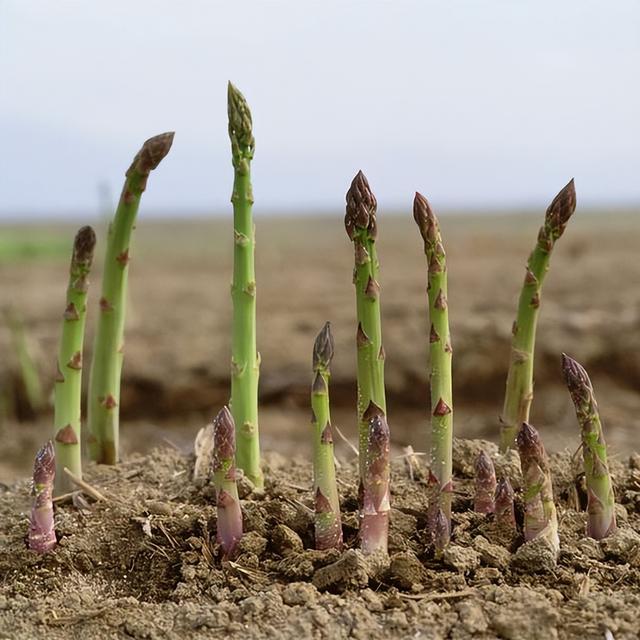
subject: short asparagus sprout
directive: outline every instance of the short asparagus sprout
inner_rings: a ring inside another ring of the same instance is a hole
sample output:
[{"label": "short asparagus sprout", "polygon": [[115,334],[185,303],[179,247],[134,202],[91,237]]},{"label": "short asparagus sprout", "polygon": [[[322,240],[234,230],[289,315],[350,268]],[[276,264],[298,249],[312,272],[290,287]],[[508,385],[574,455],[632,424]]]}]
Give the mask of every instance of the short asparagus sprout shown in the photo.
[{"label": "short asparagus sprout", "polygon": [[78,478],[82,478],[81,449],[81,406],[83,351],[86,311],[86,301],[89,282],[88,278],[91,267],[96,239],[95,233],[90,226],[85,226],[78,231],[74,242],[60,344],[55,382],[54,419],[54,436],[56,471],[55,493],[58,495],[72,491],[74,487],[68,476],[62,471],[66,467]]},{"label": "short asparagus sprout", "polygon": [[38,452],[34,460],[32,495],[33,501],[29,524],[28,541],[29,549],[42,554],[53,550],[57,543],[54,524],[54,515],[52,498],[55,474],[55,453],[53,443],[49,440]]},{"label": "short asparagus sprout", "polygon": [[524,282],[520,295],[516,319],[512,328],[512,337],[511,352],[501,424],[500,451],[505,452],[512,447],[520,424],[529,420],[529,414],[533,396],[533,377],[535,338],[543,282],[549,267],[550,256],[556,241],[561,237],[570,218],[576,208],[576,196],[574,183],[572,179],[556,196],[547,209],[544,224],[540,229],[536,245],[528,260]]},{"label": "short asparagus sprout", "polygon": [[500,479],[497,484],[495,492],[494,510],[496,523],[507,529],[516,529],[516,524],[514,502],[514,491],[509,479],[505,477]]},{"label": "short asparagus sprout", "polygon": [[451,532],[450,525],[450,521],[442,509],[438,508],[434,518],[433,529],[433,541],[435,554],[436,558],[440,558],[450,541],[450,536]]},{"label": "short asparagus sprout", "polygon": [[494,465],[491,459],[484,450],[481,450],[475,461],[475,484],[474,511],[478,513],[488,514],[495,512],[496,475]]},{"label": "short asparagus sprout", "polygon": [[334,351],[334,343],[330,325],[328,321],[315,339],[313,354],[313,364],[314,376],[311,392],[311,398],[313,429],[313,454],[315,513],[315,537],[316,549],[322,550],[333,548],[340,549],[342,545],[342,531],[339,499],[336,482],[329,396],[330,365]]},{"label": "short asparagus sprout", "polygon": [[606,537],[616,531],[615,501],[612,482],[608,466],[606,445],[601,421],[592,384],[586,371],[578,362],[563,353],[562,366],[565,380],[575,407],[577,417],[581,430],[583,459],[588,498],[587,511],[588,515],[587,535],[598,540]]},{"label": "short asparagus sprout", "polygon": [[170,131],[151,138],[145,142],[127,171],[124,185],[113,221],[109,226],[103,274],[102,289],[99,305],[100,310],[95,337],[90,375],[88,409],[89,449],[91,460],[105,464],[116,464],[119,453],[119,417],[120,385],[124,352],[123,342],[126,310],[128,274],[131,237],[142,194],[145,190],[150,172],[155,169],[170,150],[174,134]]},{"label": "short asparagus sprout", "polygon": [[239,466],[256,487],[261,488],[264,482],[260,464],[260,454],[258,416],[258,386],[260,359],[257,349],[256,333],[255,229],[252,215],[253,197],[251,178],[251,162],[254,156],[255,142],[252,129],[252,118],[247,102],[239,90],[229,83],[228,88],[228,128],[231,144],[234,179],[232,198],[234,223],[234,264],[231,294],[233,307],[231,380],[231,395],[230,406],[237,429],[237,461]]},{"label": "short asparagus sprout", "polygon": [[525,507],[524,526],[524,535],[526,542],[537,538],[544,538],[552,549],[557,553],[559,549],[558,522],[553,496],[551,473],[545,448],[537,431],[533,426],[525,422],[521,427],[516,440],[521,462],[524,486],[523,498]]},{"label": "short asparagus sprout", "polygon": [[380,302],[379,265],[376,248],[377,228],[376,214],[377,202],[363,173],[360,170],[354,178],[346,195],[345,229],[354,246],[354,283],[356,291],[357,327],[356,337],[357,355],[358,415],[359,445],[360,494],[363,495],[362,486],[365,480],[367,462],[364,453],[368,447],[371,418],[379,414],[386,417],[386,401],[384,379],[384,368],[385,354],[382,342],[380,311]]},{"label": "short asparagus sprout", "polygon": [[236,482],[235,453],[235,426],[232,415],[227,407],[223,407],[214,420],[214,448],[212,466],[214,484],[216,492],[217,520],[217,541],[221,546],[226,556],[232,556],[238,543],[242,537],[243,532],[242,515]]},{"label": "short asparagus sprout", "polygon": [[431,408],[431,470],[440,483],[440,506],[450,524],[451,514],[452,472],[453,422],[452,378],[451,372],[452,362],[452,350],[448,316],[446,258],[438,221],[426,198],[416,192],[413,207],[413,214],[424,243],[424,249],[428,265],[428,290],[430,328],[429,332]]},{"label": "short asparagus sprout", "polygon": [[389,481],[390,477],[389,456],[390,435],[388,426],[384,415],[380,414],[371,418],[368,431],[368,440],[366,448],[366,466],[363,487],[363,502],[360,529],[361,550],[366,554],[381,552],[387,553],[390,504]]}]

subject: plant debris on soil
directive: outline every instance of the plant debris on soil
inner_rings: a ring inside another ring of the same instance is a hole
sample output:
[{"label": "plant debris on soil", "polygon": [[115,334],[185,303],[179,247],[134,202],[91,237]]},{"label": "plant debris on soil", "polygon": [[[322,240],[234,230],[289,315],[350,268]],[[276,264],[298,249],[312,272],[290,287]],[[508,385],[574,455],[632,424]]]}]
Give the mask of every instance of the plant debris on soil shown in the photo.
[{"label": "plant debris on soil", "polygon": [[117,638],[162,639],[207,638],[380,638],[465,639],[470,638],[624,640],[640,636],[640,454],[611,464],[616,486],[618,532],[598,542],[585,536],[585,490],[575,457],[569,450],[552,455],[555,496],[559,511],[561,550],[557,565],[539,544],[524,544],[519,534],[499,529],[491,517],[473,513],[473,460],[482,446],[518,485],[516,459],[499,457],[493,443],[457,439],[454,445],[455,486],[452,541],[441,560],[434,559],[425,534],[427,506],[426,470],[421,464],[410,473],[404,458],[392,462],[392,506],[388,557],[364,557],[357,549],[357,463],[344,461],[338,470],[346,550],[313,551],[313,513],[311,464],[270,453],[265,458],[266,490],[257,493],[247,480],[240,483],[245,532],[235,559],[223,559],[215,543],[216,518],[213,486],[196,486],[192,480],[194,459],[172,448],[156,449],[149,456],[133,455],[116,467],[88,465],[84,480],[100,493],[57,503],[55,520],[59,543],[53,553],[41,556],[27,550],[25,542],[30,502],[30,482],[23,480],[0,493],[0,638],[22,639]]}]

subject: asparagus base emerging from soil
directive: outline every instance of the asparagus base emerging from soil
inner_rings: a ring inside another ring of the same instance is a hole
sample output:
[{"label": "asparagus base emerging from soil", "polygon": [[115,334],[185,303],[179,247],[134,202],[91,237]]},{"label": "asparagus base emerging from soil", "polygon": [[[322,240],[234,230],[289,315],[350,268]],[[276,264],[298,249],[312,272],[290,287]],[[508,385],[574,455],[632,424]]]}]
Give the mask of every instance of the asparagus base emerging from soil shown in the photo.
[{"label": "asparagus base emerging from soil", "polygon": [[334,350],[334,344],[329,321],[327,322],[315,340],[313,355],[314,380],[312,384],[311,397],[313,432],[313,458],[315,509],[315,539],[316,549],[323,550],[332,548],[341,549],[343,541],[339,499],[336,482],[332,431],[330,417],[329,387],[330,365]]},{"label": "asparagus base emerging from soil", "polygon": [[474,512],[488,514],[495,512],[495,502],[496,478],[494,466],[490,457],[482,449],[475,462],[475,483]]},{"label": "asparagus base emerging from soil", "polygon": [[575,407],[577,418],[581,429],[582,449],[588,500],[587,509],[588,516],[587,535],[595,539],[600,540],[616,531],[615,503],[613,487],[608,467],[606,443],[592,384],[586,371],[578,362],[563,353],[562,366],[565,380]]},{"label": "asparagus base emerging from soil", "polygon": [[428,264],[428,291],[430,326],[429,334],[431,407],[431,471],[438,480],[440,493],[439,504],[450,526],[451,512],[452,474],[453,418],[452,380],[452,350],[448,316],[446,258],[438,222],[426,198],[417,192],[414,201],[413,214],[424,242],[424,249]]},{"label": "asparagus base emerging from soil", "polygon": [[75,488],[63,470],[66,466],[78,478],[82,477],[80,433],[81,423],[82,359],[85,326],[88,277],[91,267],[96,239],[95,233],[91,227],[87,226],[80,229],[75,237],[70,272],[57,365],[55,387],[54,436],[56,471],[55,493],[58,495],[69,492]]},{"label": "asparagus base emerging from soil", "polygon": [[217,541],[221,546],[226,556],[232,556],[243,532],[242,516],[236,482],[235,453],[235,427],[232,416],[227,407],[223,407],[214,420],[214,449],[212,467],[214,484],[216,492],[217,520]]},{"label": "asparagus base emerging from soil", "polygon": [[100,310],[95,338],[90,376],[88,409],[89,449],[91,459],[99,463],[114,464],[118,461],[119,439],[119,416],[120,386],[124,349],[123,338],[124,332],[131,236],[138,210],[141,197],[145,190],[149,173],[155,169],[170,150],[174,133],[168,132],[151,138],[145,142],[127,171],[124,186],[114,218],[109,228],[106,250],[100,304]]},{"label": "asparagus base emerging from soil", "polygon": [[505,452],[512,447],[520,425],[529,420],[529,412],[533,397],[533,372],[536,329],[543,282],[549,267],[550,256],[556,241],[562,236],[569,219],[575,210],[576,200],[574,181],[572,179],[556,196],[547,209],[544,224],[540,229],[536,245],[528,260],[524,282],[520,295],[516,319],[513,325],[511,352],[501,424],[500,451]]},{"label": "asparagus base emerging from soil", "polygon": [[260,464],[260,452],[258,422],[258,385],[260,361],[256,341],[256,288],[254,256],[255,252],[255,230],[252,216],[253,196],[250,169],[255,147],[250,110],[243,95],[229,82],[228,91],[228,114],[234,176],[232,199],[234,218],[234,258],[233,279],[231,292],[233,305],[231,382],[231,394],[230,407],[236,424],[237,450],[237,464],[256,487],[261,488],[264,482]]},{"label": "asparagus base emerging from soil", "polygon": [[57,543],[54,524],[54,515],[52,498],[55,474],[55,454],[52,442],[48,441],[38,452],[34,461],[32,496],[33,502],[30,518],[28,537],[28,545],[30,549],[38,553],[46,553],[54,549]]},{"label": "asparagus base emerging from soil", "polygon": [[537,431],[527,423],[523,423],[516,440],[521,461],[524,486],[523,500],[525,505],[524,528],[524,535],[526,542],[538,538],[544,538],[552,549],[557,553],[559,549],[558,525],[555,504],[553,499],[552,482],[548,459],[541,439]]}]

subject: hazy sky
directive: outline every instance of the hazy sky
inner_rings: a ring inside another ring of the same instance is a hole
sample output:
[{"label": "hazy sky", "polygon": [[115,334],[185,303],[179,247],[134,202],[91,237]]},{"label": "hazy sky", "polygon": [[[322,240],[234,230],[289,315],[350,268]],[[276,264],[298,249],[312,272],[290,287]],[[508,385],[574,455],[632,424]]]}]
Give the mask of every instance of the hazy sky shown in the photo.
[{"label": "hazy sky", "polygon": [[150,180],[143,207],[147,212],[225,211],[232,180],[226,125],[226,80],[231,79],[245,94],[252,107],[257,144],[254,165],[254,187],[257,211],[342,209],[345,191],[357,168],[366,172],[382,207],[409,207],[415,189],[423,191],[437,207],[543,205],[574,175],[581,203],[640,203],[640,4],[638,0],[322,1],[72,0],[0,0],[0,217],[29,212],[95,216],[98,209],[98,183],[108,184],[115,198],[120,191],[123,173],[143,139],[166,130],[177,131],[173,151]]}]

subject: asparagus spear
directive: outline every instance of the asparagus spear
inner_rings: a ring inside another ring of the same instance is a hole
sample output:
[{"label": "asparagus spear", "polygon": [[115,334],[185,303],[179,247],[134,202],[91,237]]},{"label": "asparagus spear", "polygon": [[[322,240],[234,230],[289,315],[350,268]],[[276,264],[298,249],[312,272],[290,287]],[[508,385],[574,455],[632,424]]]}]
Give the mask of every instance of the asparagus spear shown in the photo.
[{"label": "asparagus spear", "polygon": [[356,290],[357,328],[356,338],[357,352],[358,417],[360,461],[359,462],[361,495],[366,472],[367,461],[365,453],[369,440],[369,431],[371,419],[376,416],[386,416],[386,403],[384,381],[384,364],[385,356],[382,340],[380,312],[380,286],[378,282],[379,268],[376,247],[377,227],[376,216],[377,202],[362,171],[354,177],[346,196],[345,229],[354,246],[355,261],[354,280]]},{"label": "asparagus spear", "polygon": [[450,521],[442,509],[438,508],[434,518],[433,529],[433,535],[434,549],[436,558],[440,558],[450,541]]},{"label": "asparagus spear", "polygon": [[440,506],[451,528],[452,460],[453,428],[452,375],[451,376],[452,350],[448,318],[446,258],[438,222],[426,198],[416,192],[413,207],[413,214],[424,242],[424,249],[428,264],[428,286],[429,314],[431,323],[429,335],[431,374],[430,378],[431,398],[431,468],[439,483],[440,495]]},{"label": "asparagus spear", "polygon": [[486,514],[495,512],[496,475],[493,463],[491,459],[484,450],[481,450],[475,462],[475,486],[474,509],[477,513],[482,513]]},{"label": "asparagus spear", "polygon": [[598,540],[608,536],[616,531],[615,502],[613,488],[607,461],[607,450],[600,418],[592,384],[586,370],[576,361],[562,353],[562,367],[567,386],[575,407],[578,422],[581,428],[582,448],[588,499],[587,510],[588,516],[587,535]]},{"label": "asparagus spear", "polygon": [[360,528],[361,549],[366,555],[378,551],[387,552],[390,503],[389,482],[390,475],[389,462],[389,429],[384,415],[374,415],[370,421],[368,431],[368,442],[365,450],[366,466],[363,487],[363,504]]},{"label": "asparagus spear", "polygon": [[557,553],[559,549],[558,527],[556,511],[553,496],[551,475],[547,455],[540,437],[535,428],[526,422],[521,427],[516,440],[521,462],[524,486],[523,498],[525,505],[524,528],[524,536],[526,541],[541,537],[546,539],[552,549]]},{"label": "asparagus spear", "polygon": [[54,436],[56,471],[55,493],[58,495],[72,491],[74,487],[69,478],[62,470],[66,467],[77,477],[82,478],[81,451],[80,441],[82,374],[82,358],[86,312],[86,302],[88,287],[88,278],[91,267],[96,239],[94,230],[88,225],[78,231],[74,242],[63,322],[62,334],[58,353],[54,408]]},{"label": "asparagus spear", "polygon": [[52,497],[55,474],[55,454],[52,442],[48,441],[37,453],[34,463],[32,492],[33,502],[30,518],[28,537],[28,545],[30,549],[38,553],[46,553],[54,549],[57,543],[54,524],[54,515]]},{"label": "asparagus spear", "polygon": [[104,464],[115,464],[118,458],[119,442],[119,414],[120,384],[124,350],[123,339],[126,307],[130,240],[142,194],[145,190],[149,173],[155,169],[170,150],[174,134],[169,132],[151,138],[145,142],[127,171],[124,186],[114,218],[109,228],[105,258],[100,306],[90,374],[88,411],[89,447],[91,459]]},{"label": "asparagus spear", "polygon": [[234,179],[232,198],[234,217],[234,265],[232,291],[233,313],[231,383],[231,398],[230,405],[237,429],[237,464],[258,488],[263,487],[263,477],[260,465],[260,454],[258,420],[258,385],[260,360],[256,344],[256,290],[254,256],[255,250],[255,232],[252,214],[253,196],[250,169],[255,147],[250,110],[244,97],[230,82],[228,88],[228,112]]},{"label": "asparagus spear", "polygon": [[506,528],[516,528],[516,524],[514,504],[514,491],[509,480],[505,477],[500,479],[497,484],[495,494],[495,514],[496,522]]},{"label": "asparagus spear", "polygon": [[528,260],[524,282],[520,295],[516,320],[513,325],[510,363],[507,379],[503,411],[501,419],[500,451],[505,452],[512,446],[520,424],[527,421],[533,397],[533,375],[535,336],[543,282],[549,267],[550,256],[555,243],[562,235],[576,205],[575,181],[571,180],[556,196],[547,209],[544,224],[540,229],[536,245]]},{"label": "asparagus spear", "polygon": [[217,541],[227,556],[232,555],[243,534],[242,515],[236,482],[235,453],[235,426],[233,418],[227,407],[223,407],[214,420],[214,451],[212,464],[213,476],[217,502]]},{"label": "asparagus spear", "polygon": [[315,536],[316,548],[320,550],[342,547],[342,532],[339,500],[336,483],[330,410],[329,392],[330,365],[334,351],[334,344],[330,323],[327,321],[315,340],[313,354],[314,379],[312,384],[311,397],[313,428],[314,491],[315,499]]}]

